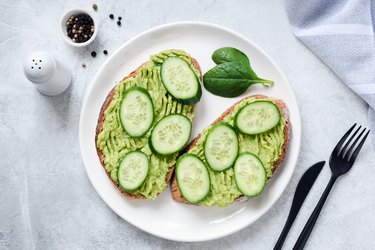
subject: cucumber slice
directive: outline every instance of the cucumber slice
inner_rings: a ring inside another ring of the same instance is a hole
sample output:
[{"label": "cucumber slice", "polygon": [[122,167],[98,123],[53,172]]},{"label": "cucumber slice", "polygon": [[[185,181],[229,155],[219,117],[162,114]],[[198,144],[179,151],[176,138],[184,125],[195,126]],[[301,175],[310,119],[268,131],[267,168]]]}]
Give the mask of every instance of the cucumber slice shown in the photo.
[{"label": "cucumber slice", "polygon": [[187,153],[179,158],[176,164],[176,177],[178,186],[180,191],[182,195],[188,202],[192,204],[196,204],[205,199],[208,194],[210,190],[210,177],[207,169],[204,163],[196,155]]},{"label": "cucumber slice", "polygon": [[127,192],[131,192],[135,190],[141,186],[145,180],[147,176],[149,169],[149,160],[146,154],[140,151],[134,151],[129,153],[124,157],[120,163],[118,173],[118,179],[119,185],[123,190]]},{"label": "cucumber slice", "polygon": [[250,197],[256,196],[260,194],[263,190],[266,184],[266,171],[262,163],[258,157],[253,154],[249,153],[246,153],[239,155],[235,163],[234,168],[234,175],[236,183],[238,188],[245,196]]},{"label": "cucumber slice", "polygon": [[137,86],[133,86],[126,91],[120,106],[120,119],[123,129],[132,137],[140,137],[147,133],[151,126],[154,118],[154,112],[153,103],[151,97],[147,91],[143,88]]},{"label": "cucumber slice", "polygon": [[219,123],[212,128],[209,132],[205,141],[204,148],[205,157],[209,166],[216,171],[223,171],[231,167],[234,163],[238,155],[239,148],[237,135],[233,128],[229,124],[223,123]]},{"label": "cucumber slice", "polygon": [[164,85],[170,95],[177,101],[183,104],[190,105],[196,103],[200,100],[202,94],[201,89],[200,83],[197,76],[188,64],[188,63],[179,57],[173,56],[165,60],[161,66],[161,78]]},{"label": "cucumber slice", "polygon": [[253,102],[242,108],[236,115],[234,119],[234,124],[237,129],[242,133],[252,135],[263,133],[268,131],[275,127],[279,122],[281,118],[280,112],[277,106],[273,102],[269,101],[262,100]]},{"label": "cucumber slice", "polygon": [[184,148],[188,142],[191,134],[192,125],[190,120],[186,116],[178,114],[171,114],[161,119],[155,126],[152,132],[149,140],[149,144],[152,151],[157,154],[162,155],[169,155],[177,152]]}]

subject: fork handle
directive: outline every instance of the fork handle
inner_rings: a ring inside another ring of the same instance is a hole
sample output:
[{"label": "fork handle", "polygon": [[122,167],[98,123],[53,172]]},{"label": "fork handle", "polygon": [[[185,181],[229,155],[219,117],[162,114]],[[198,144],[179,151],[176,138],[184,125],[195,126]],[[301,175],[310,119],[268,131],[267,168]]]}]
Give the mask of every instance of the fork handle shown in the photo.
[{"label": "fork handle", "polygon": [[302,231],[296,243],[293,248],[293,250],[299,250],[303,249],[312,231],[321,211],[324,204],[335,182],[337,178],[338,177],[331,176],[331,178],[327,186],[318,203]]}]

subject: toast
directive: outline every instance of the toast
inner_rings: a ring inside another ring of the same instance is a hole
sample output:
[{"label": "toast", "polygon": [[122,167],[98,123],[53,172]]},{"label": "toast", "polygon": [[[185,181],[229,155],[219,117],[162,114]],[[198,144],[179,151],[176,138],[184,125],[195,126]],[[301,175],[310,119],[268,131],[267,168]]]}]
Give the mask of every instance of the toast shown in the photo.
[{"label": "toast", "polygon": [[[123,190],[116,181],[112,178],[111,173],[106,166],[105,160],[105,156],[102,151],[99,147],[97,141],[98,143],[98,135],[102,132],[103,128],[103,124],[105,123],[106,119],[105,111],[107,110],[111,103],[115,95],[116,91],[116,84],[112,89],[107,96],[100,110],[98,121],[96,129],[95,140],[95,145],[96,149],[100,162],[109,178],[120,192],[128,199],[146,199],[145,195],[139,194],[135,194],[129,193]],[[145,62],[135,70],[123,79],[120,83],[128,79],[133,78],[137,75],[139,70],[141,70],[143,66],[149,62]],[[193,67],[200,73],[199,77],[201,80],[202,73],[199,65],[196,59],[191,57],[190,59]],[[174,165],[170,166],[165,178],[166,187],[170,181],[174,169]],[[194,105],[192,105],[192,110],[194,110]]]},{"label": "toast", "polygon": [[[282,100],[268,97],[263,95],[252,95],[254,96],[249,96],[241,100],[233,105],[229,108],[209,126],[212,126],[220,122],[227,116],[233,112],[237,104],[242,102],[247,99],[253,98],[260,99],[268,99],[273,101],[273,102],[278,108],[282,116],[285,121],[285,126],[283,131],[284,137],[284,142],[282,146],[281,153],[278,158],[273,164],[272,169],[272,177],[275,172],[281,165],[286,155],[290,134],[291,129],[291,125],[289,117],[289,113],[288,109],[286,105]],[[181,203],[190,204],[182,195],[179,189],[177,182],[176,176],[177,175],[173,174],[170,186],[172,197],[175,201]],[[185,152],[187,152],[196,146],[197,143],[200,138],[201,134],[200,134],[185,148]],[[243,195],[241,195],[235,199],[235,202],[242,202],[248,200],[249,198]]]}]

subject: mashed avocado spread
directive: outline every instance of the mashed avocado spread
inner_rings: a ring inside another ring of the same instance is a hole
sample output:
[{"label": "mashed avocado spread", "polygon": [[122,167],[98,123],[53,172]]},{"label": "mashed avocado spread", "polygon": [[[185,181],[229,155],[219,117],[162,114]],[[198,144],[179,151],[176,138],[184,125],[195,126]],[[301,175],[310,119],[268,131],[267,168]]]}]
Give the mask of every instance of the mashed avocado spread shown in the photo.
[{"label": "mashed avocado spread", "polygon": [[[266,170],[267,176],[269,179],[272,175],[272,166],[282,153],[282,146],[284,143],[284,135],[285,121],[282,117],[279,124],[271,130],[262,134],[254,135],[245,135],[237,132],[239,143],[239,153],[249,152],[258,156],[261,160]],[[211,185],[211,190],[208,196],[199,205],[211,206],[216,205],[223,207],[233,203],[235,199],[242,195],[235,182],[233,168],[230,168],[222,172],[215,172],[209,167],[207,167],[210,175]],[[210,127],[203,130],[199,139],[195,146],[188,152],[198,156],[208,165],[204,156],[204,144]],[[241,108],[256,100],[255,98],[249,98],[236,105],[233,111],[222,120],[233,126],[233,121],[236,114]]]},{"label": "mashed avocado spread", "polygon": [[[200,73],[192,64],[190,55],[180,50],[167,50],[151,56],[149,61],[138,70],[135,76],[122,81],[115,87],[115,93],[111,102],[104,113],[105,119],[100,133],[96,142],[104,157],[104,161],[107,171],[109,171],[113,180],[117,183],[117,175],[119,163],[124,156],[131,151],[140,150],[146,154],[150,160],[150,167],[148,176],[142,186],[133,192],[135,194],[142,194],[148,199],[155,199],[160,192],[164,190],[167,185],[165,181],[166,175],[170,167],[175,164],[178,153],[168,156],[157,156],[152,153],[147,142],[153,127],[160,119],[169,114],[178,113],[184,115],[192,120],[194,113],[194,107],[191,105],[184,105],[177,102],[168,94],[160,78],[160,66],[168,57],[175,56],[179,57],[188,63],[195,73],[200,79]],[[138,138],[132,138],[122,128],[119,116],[120,105],[125,91],[133,86],[139,86],[145,88],[149,93],[152,99],[154,107],[154,119],[153,124],[149,131],[143,136]]]}]

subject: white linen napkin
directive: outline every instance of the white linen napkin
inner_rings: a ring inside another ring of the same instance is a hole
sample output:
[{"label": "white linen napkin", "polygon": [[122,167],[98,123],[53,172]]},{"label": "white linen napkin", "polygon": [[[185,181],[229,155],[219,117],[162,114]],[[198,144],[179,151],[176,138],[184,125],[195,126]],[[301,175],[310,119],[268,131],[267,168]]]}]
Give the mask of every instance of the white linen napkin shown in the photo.
[{"label": "white linen napkin", "polygon": [[335,74],[355,92],[369,104],[369,116],[373,144],[375,147],[375,40],[374,36],[375,22],[375,0],[308,0],[304,1],[296,0],[285,0],[286,9],[290,24],[294,35],[315,53],[324,62],[332,69]]}]

